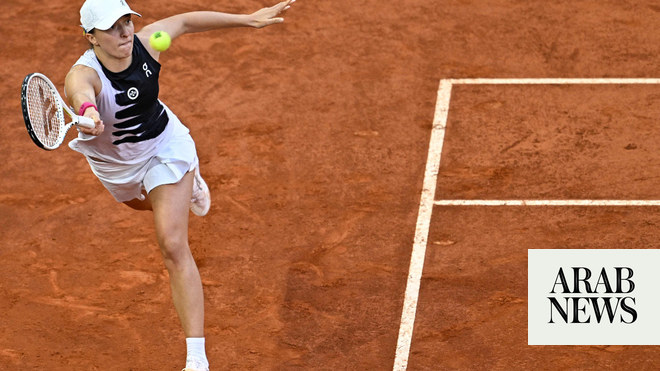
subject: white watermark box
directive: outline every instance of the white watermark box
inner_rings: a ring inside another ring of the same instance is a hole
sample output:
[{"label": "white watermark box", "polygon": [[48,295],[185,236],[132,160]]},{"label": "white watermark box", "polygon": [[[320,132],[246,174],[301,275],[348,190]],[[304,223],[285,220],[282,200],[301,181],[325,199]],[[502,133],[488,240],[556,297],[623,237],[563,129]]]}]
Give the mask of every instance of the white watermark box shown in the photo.
[{"label": "white watermark box", "polygon": [[642,249],[528,249],[528,345],[660,345],[660,250]]}]

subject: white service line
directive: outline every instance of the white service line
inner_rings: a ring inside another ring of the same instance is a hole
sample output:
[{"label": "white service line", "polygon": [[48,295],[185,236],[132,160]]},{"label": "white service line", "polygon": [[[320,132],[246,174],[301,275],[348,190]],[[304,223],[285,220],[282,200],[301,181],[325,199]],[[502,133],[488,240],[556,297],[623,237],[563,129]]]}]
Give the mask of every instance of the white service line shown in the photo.
[{"label": "white service line", "polygon": [[423,269],[434,199],[447,120],[452,84],[450,80],[441,80],[439,86],[427,161],[419,209],[406,289],[402,312],[393,370],[398,371],[406,370],[409,356],[418,299],[421,278]]},{"label": "white service line", "polygon": [[436,200],[433,205],[440,206],[660,206],[660,200]]},{"label": "white service line", "polygon": [[454,85],[461,84],[472,84],[470,85],[481,84],[485,85],[494,84],[498,85],[515,84],[531,84],[546,84],[550,85],[555,84],[660,84],[660,79],[656,78],[475,78],[473,79],[467,78],[465,79],[452,79],[448,80]]}]

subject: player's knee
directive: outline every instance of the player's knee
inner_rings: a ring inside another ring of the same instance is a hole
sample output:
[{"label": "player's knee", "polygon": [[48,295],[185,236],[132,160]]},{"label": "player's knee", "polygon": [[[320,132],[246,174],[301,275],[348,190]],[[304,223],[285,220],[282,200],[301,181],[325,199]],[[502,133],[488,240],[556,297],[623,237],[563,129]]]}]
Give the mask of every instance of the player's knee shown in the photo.
[{"label": "player's knee", "polygon": [[186,265],[192,257],[188,245],[187,240],[173,236],[165,236],[159,240],[160,249],[168,269],[178,269]]}]

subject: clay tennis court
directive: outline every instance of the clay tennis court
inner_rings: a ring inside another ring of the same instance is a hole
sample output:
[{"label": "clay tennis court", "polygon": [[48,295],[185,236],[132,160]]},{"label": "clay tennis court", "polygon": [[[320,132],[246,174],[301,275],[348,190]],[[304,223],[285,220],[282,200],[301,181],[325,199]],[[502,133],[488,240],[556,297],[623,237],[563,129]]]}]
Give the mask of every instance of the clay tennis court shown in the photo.
[{"label": "clay tennis court", "polygon": [[[654,2],[590,1],[336,1],[298,0],[282,25],[261,30],[239,29],[184,36],[161,56],[161,97],[191,130],[214,203],[206,218],[191,217],[190,241],[205,287],[207,353],[213,369],[312,369],[385,370],[394,368],[406,291],[436,113],[439,82],[443,79],[485,78],[660,78],[658,58],[660,8]],[[79,2],[6,0],[0,3],[0,67],[4,82],[0,87],[0,106],[4,112],[0,196],[0,368],[55,370],[177,370],[185,356],[184,340],[171,300],[167,275],[154,236],[151,216],[117,204],[91,173],[83,157],[65,147],[49,153],[35,147],[25,131],[20,108],[20,84],[25,75],[39,70],[61,87],[69,67],[86,48],[79,26]],[[503,206],[432,205],[409,354],[400,354],[399,369],[652,369],[660,360],[655,346],[527,346],[527,248],[658,248],[658,207]],[[559,200],[578,199],[659,200],[660,84],[568,85],[483,85],[453,86],[433,200]],[[210,4],[199,0],[178,3],[134,0],[130,6],[144,16],[135,27],[178,12],[202,9],[247,13],[271,4],[253,0]]]}]

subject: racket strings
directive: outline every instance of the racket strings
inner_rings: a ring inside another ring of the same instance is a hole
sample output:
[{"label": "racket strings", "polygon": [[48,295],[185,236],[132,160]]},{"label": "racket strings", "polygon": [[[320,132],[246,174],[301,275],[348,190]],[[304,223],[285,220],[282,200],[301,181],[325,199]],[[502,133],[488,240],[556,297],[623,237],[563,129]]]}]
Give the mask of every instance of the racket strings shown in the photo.
[{"label": "racket strings", "polygon": [[56,144],[64,123],[62,110],[58,103],[58,98],[53,94],[52,89],[46,81],[38,78],[32,78],[29,83],[27,88],[27,92],[28,113],[33,132],[42,143],[47,146],[52,146]]}]

